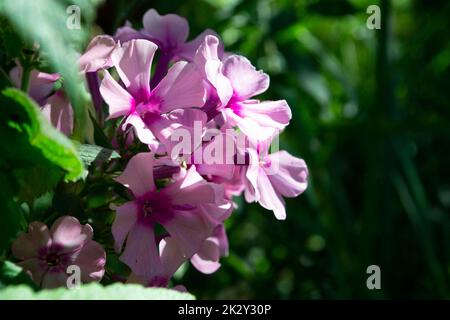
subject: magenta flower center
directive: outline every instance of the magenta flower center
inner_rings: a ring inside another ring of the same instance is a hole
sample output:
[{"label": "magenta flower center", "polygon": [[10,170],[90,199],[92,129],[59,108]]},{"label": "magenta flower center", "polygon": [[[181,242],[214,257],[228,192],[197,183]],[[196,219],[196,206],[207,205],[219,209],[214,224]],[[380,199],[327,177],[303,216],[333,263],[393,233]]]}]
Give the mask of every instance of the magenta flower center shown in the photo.
[{"label": "magenta flower center", "polygon": [[54,253],[50,253],[46,256],[45,260],[48,266],[52,267],[56,266],[60,264],[61,260],[58,254]]}]

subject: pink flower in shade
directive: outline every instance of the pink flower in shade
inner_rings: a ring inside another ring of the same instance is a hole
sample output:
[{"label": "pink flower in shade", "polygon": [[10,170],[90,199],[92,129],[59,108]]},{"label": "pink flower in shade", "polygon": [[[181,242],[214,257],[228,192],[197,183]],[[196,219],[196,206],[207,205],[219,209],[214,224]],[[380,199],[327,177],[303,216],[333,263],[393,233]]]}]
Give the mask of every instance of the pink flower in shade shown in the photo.
[{"label": "pink flower in shade", "polygon": [[131,40],[113,51],[111,58],[125,88],[115,81],[105,69],[100,89],[101,95],[109,106],[110,118],[125,116],[124,126],[130,125],[134,127],[137,137],[144,143],[149,145],[152,150],[157,148],[158,139],[167,142],[167,129],[171,127],[173,123],[167,116],[172,110],[194,107],[200,107],[204,104],[205,92],[200,76],[193,65],[186,62],[177,62],[171,67],[166,75],[155,88],[150,88],[150,71],[152,62],[157,46],[148,40]]},{"label": "pink flower in shade", "polygon": [[156,188],[153,175],[153,153],[140,153],[131,158],[125,170],[116,180],[130,189],[135,199],[115,209],[117,214],[112,227],[116,251],[121,252],[123,244],[126,240],[125,248],[120,259],[129,266],[133,273],[148,280],[165,272],[158,252],[154,229],[157,224],[162,225],[178,245],[185,259],[192,257],[200,248],[203,241],[211,235],[216,225],[220,223],[217,219],[222,217],[223,212],[219,209],[215,213],[212,207],[207,213],[201,207],[207,205],[221,205],[223,201],[223,189],[219,186],[207,182],[195,171],[195,167],[191,166],[188,170],[182,170],[173,177],[173,182],[160,190]]},{"label": "pink flower in shade", "polygon": [[242,172],[245,174],[245,198],[247,202],[252,202],[257,201],[265,208],[274,212],[276,218],[282,220],[286,218],[285,203],[283,197],[296,197],[305,191],[307,187],[308,170],[304,160],[294,157],[285,151],[279,151],[268,155],[268,143],[259,143],[256,150],[248,147],[250,162],[247,169]]},{"label": "pink flower in shade", "polygon": [[[125,42],[134,39],[147,39],[157,44],[161,51],[165,59],[178,61],[183,60],[192,61],[195,53],[197,49],[207,35],[217,35],[214,31],[207,29],[191,41],[186,41],[189,34],[189,28],[188,21],[184,18],[175,14],[160,15],[156,10],[150,9],[143,15],[143,29],[139,31],[132,28],[128,21],[123,27],[118,29],[115,35],[115,39]],[[223,47],[220,47],[221,52],[223,52]]]},{"label": "pink flower in shade", "polygon": [[220,257],[227,256],[228,254],[228,241],[224,226],[219,224],[215,229],[212,236],[208,238],[203,242],[199,252],[192,257],[190,261],[195,268],[201,272],[205,274],[210,274],[215,272],[219,269],[221,265],[219,261]]},{"label": "pink flower in shade", "polygon": [[290,108],[285,100],[271,101],[259,101],[252,98],[266,91],[269,85],[269,76],[261,71],[257,71],[250,61],[243,56],[231,55],[221,61],[218,52],[219,40],[213,36],[207,36],[199,48],[194,59],[196,64],[215,91],[210,92],[205,107],[209,116],[211,112],[210,108],[216,108],[217,112],[221,112],[228,127],[238,126],[245,135],[251,139],[264,140],[285,128],[292,117]]},{"label": "pink flower in shade", "polygon": [[32,279],[40,286],[44,288],[53,288],[61,286],[65,286],[69,275],[66,273],[68,266],[75,265],[79,267],[81,271],[81,281],[85,283],[101,280],[104,274],[104,268],[106,260],[106,255],[104,250],[101,245],[92,240],[93,230],[89,224],[81,225],[76,218],[69,216],[64,216],[55,221],[50,230],[49,230],[45,224],[38,222],[32,222],[29,226],[28,233],[22,233],[13,244],[12,249],[12,253],[16,258],[22,260],[18,264],[31,275]]},{"label": "pink flower in shade", "polygon": [[[30,74],[29,87],[28,94],[41,106],[41,110],[43,114],[52,124],[56,128],[66,135],[68,136],[72,134],[73,128],[73,111],[70,102],[62,90],[52,91],[55,84],[61,77],[57,74],[50,74],[33,70]],[[20,86],[22,75],[22,67],[16,66],[10,72],[10,76],[13,83],[18,87]]]}]

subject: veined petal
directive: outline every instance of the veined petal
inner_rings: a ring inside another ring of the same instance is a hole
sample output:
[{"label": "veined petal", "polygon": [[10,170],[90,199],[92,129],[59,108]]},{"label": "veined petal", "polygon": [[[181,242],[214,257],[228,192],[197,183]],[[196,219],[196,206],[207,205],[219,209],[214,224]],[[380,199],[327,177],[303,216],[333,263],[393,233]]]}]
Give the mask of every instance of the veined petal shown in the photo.
[{"label": "veined petal", "polygon": [[224,60],[223,73],[230,81],[233,87],[234,92],[238,97],[241,102],[268,90],[269,85],[269,76],[261,71],[257,71],[248,59],[242,56],[233,55]]},{"label": "veined petal", "polygon": [[286,197],[295,197],[297,196],[306,190],[308,183],[307,179],[308,175],[308,170],[304,160],[295,157],[284,151],[280,151],[269,155],[269,157],[271,164],[270,168],[265,169],[266,173],[275,189],[277,192]]},{"label": "veined petal", "polygon": [[283,221],[286,217],[285,204],[283,199],[280,194],[277,193],[266,174],[262,170],[262,174],[258,176],[257,186],[260,196],[258,202],[265,208],[273,211],[276,218]]},{"label": "veined petal", "polygon": [[132,111],[134,104],[134,100],[132,96],[122,87],[113,79],[107,70],[105,70],[103,79],[99,89],[102,96],[105,101],[109,107],[109,118],[114,118],[122,116],[127,114]]},{"label": "veined petal", "polygon": [[289,123],[292,117],[291,111],[286,101],[284,100],[280,100],[276,101],[267,101],[256,103],[246,103],[244,102],[240,104],[241,108],[240,111],[241,116],[245,118],[250,118],[256,122],[263,127],[269,127],[276,128],[280,130],[284,129]]},{"label": "veined petal", "polygon": [[215,203],[220,199],[216,199],[217,192],[214,188],[213,184],[206,182],[197,172],[193,164],[187,171],[183,177],[181,177],[176,181],[162,190],[160,191],[173,199],[173,205],[194,205],[206,203]]},{"label": "veined petal", "polygon": [[177,62],[169,69],[168,73],[154,89],[152,94],[155,95],[160,103],[160,111],[166,113],[178,108],[200,107],[204,104],[206,96],[206,91],[203,85],[201,75],[195,67],[194,65],[186,62]]},{"label": "veined petal", "polygon": [[116,42],[111,36],[105,35],[98,35],[91,40],[84,54],[78,59],[78,63],[82,72],[95,72],[101,69],[108,68],[112,66],[112,62],[110,57],[112,53],[116,46]]},{"label": "veined petal", "polygon": [[138,207],[136,203],[131,201],[124,204],[116,209],[116,215],[114,221],[112,225],[112,232],[115,242],[114,248],[117,253],[122,251],[123,244],[129,233],[134,226],[137,222],[138,216]]},{"label": "veined petal", "polygon": [[208,221],[196,210],[175,210],[174,213],[173,218],[161,222],[161,223],[169,233],[173,239],[177,241],[177,243],[185,258],[191,258],[200,248],[203,241],[211,235],[215,226]]},{"label": "veined petal", "polygon": [[137,113],[133,113],[128,116],[123,124],[122,128],[125,129],[127,125],[132,125],[137,136],[140,141],[145,144],[149,145],[152,152],[154,152],[157,150],[159,143],[155,137],[152,132],[147,126],[142,119]]},{"label": "veined petal", "polygon": [[113,62],[119,75],[125,86],[131,93],[134,97],[138,97],[142,95],[148,95],[150,92],[150,87],[149,83],[150,79],[150,71],[154,55],[158,47],[153,42],[142,39],[133,39],[114,50],[111,56]]},{"label": "veined petal", "polygon": [[149,281],[154,276],[162,273],[162,267],[158,251],[156,244],[154,231],[152,225],[141,223],[137,223],[129,233],[124,251],[120,258],[120,260],[127,264],[136,275],[143,277]]},{"label": "veined petal", "polygon": [[47,103],[41,110],[45,117],[51,122],[53,126],[66,135],[69,136],[72,134],[73,128],[73,110],[69,100],[62,91],[57,91],[51,97],[47,99]]}]

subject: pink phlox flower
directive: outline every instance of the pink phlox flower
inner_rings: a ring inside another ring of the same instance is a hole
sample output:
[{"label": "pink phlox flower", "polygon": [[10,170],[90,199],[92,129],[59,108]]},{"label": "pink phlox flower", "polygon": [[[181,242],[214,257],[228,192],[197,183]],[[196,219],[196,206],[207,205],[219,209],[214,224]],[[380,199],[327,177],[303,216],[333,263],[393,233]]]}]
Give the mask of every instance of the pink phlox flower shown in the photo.
[{"label": "pink phlox flower", "polygon": [[249,156],[249,165],[242,172],[245,183],[245,198],[247,202],[257,202],[265,208],[274,212],[276,218],[281,220],[286,218],[285,203],[283,197],[296,197],[306,190],[308,183],[308,170],[304,160],[294,157],[284,150],[269,154],[269,143],[266,141],[259,142],[256,149],[250,148],[247,149]]},{"label": "pink phlox flower", "polygon": [[200,76],[194,65],[184,62],[177,62],[171,67],[166,75],[155,88],[150,88],[150,71],[152,62],[157,46],[148,40],[132,40],[115,49],[111,57],[115,67],[125,88],[112,78],[108,71],[104,70],[104,78],[100,87],[101,95],[109,106],[109,118],[125,117],[123,127],[130,125],[134,127],[136,134],[140,141],[150,146],[152,150],[156,149],[160,141],[167,142],[167,138],[177,125],[173,123],[167,115],[174,110],[203,106],[205,97],[205,90],[202,84]]},{"label": "pink phlox flower", "polygon": [[93,230],[89,224],[81,225],[76,218],[69,216],[65,216],[57,219],[49,230],[46,225],[40,222],[32,222],[29,226],[28,232],[22,234],[17,238],[12,247],[12,253],[17,259],[21,260],[18,264],[27,272],[31,275],[32,279],[40,286],[44,288],[53,288],[61,286],[65,286],[68,278],[67,268],[72,265],[78,266],[81,271],[81,281],[84,283],[102,280],[105,271],[106,255],[102,246],[96,242],[92,240]]},{"label": "pink phlox flower", "polygon": [[195,170],[195,166],[182,170],[173,176],[173,182],[158,190],[155,184],[153,175],[154,159],[153,153],[139,153],[130,160],[125,170],[116,180],[128,188],[133,194],[134,199],[117,208],[117,214],[112,229],[116,251],[121,252],[126,239],[125,248],[120,258],[123,262],[127,264],[135,274],[149,280],[163,272],[164,268],[158,251],[154,228],[157,224],[162,226],[177,243],[181,250],[184,258],[189,259],[199,250],[202,242],[211,235],[216,225],[221,222],[216,220],[220,218],[225,214],[220,210],[206,212],[203,206],[219,206],[224,204],[222,187],[205,181]]}]

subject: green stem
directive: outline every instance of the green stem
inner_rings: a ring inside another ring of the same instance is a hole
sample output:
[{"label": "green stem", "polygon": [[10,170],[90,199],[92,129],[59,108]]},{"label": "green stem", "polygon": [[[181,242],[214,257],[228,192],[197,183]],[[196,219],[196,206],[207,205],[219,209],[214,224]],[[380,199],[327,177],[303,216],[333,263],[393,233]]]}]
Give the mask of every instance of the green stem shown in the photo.
[{"label": "green stem", "polygon": [[21,90],[25,92],[26,93],[28,93],[30,79],[31,69],[29,65],[25,64],[23,66],[23,70],[21,84]]}]

